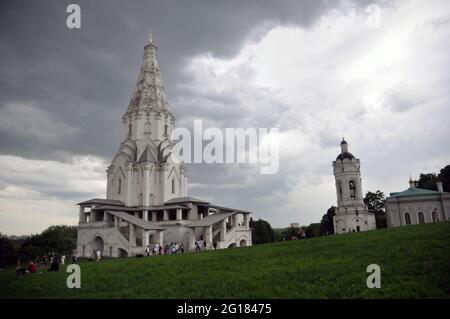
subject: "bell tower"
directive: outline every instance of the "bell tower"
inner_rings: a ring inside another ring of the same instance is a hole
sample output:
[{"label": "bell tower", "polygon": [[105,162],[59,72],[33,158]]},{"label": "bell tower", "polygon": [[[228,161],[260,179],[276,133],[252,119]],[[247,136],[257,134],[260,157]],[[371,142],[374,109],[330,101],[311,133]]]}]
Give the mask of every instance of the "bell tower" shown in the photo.
[{"label": "bell tower", "polygon": [[351,232],[357,232],[367,230],[376,229],[374,214],[368,212],[367,208],[363,200],[362,184],[360,168],[360,160],[348,151],[348,143],[343,139],[340,144],[341,151],[333,163],[333,169],[334,173],[337,199],[337,205],[336,214],[333,219],[334,223],[334,229],[336,234]]}]

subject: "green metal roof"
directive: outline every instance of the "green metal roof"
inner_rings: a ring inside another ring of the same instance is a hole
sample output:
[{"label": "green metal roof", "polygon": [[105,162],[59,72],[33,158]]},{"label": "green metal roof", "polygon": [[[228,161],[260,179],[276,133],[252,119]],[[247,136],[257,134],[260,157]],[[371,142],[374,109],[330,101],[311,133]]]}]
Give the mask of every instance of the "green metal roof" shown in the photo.
[{"label": "green metal roof", "polygon": [[436,191],[418,188],[408,188],[408,189],[401,192],[396,192],[390,193],[390,197],[402,197],[417,196],[446,194]]}]

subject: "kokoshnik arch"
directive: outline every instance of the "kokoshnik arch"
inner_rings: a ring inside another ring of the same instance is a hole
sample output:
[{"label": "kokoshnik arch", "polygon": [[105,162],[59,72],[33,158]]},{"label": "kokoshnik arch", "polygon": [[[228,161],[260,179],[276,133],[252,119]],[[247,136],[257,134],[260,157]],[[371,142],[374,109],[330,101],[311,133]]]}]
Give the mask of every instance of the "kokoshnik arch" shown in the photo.
[{"label": "kokoshnik arch", "polygon": [[172,242],[183,243],[187,250],[193,250],[195,240],[202,240],[206,249],[252,245],[251,230],[249,226],[250,212],[242,210],[214,205],[206,201],[187,196],[187,174],[185,169],[172,153],[174,145],[171,136],[175,119],[169,108],[163,85],[157,58],[157,49],[150,34],[144,50],[143,63],[127,110],[122,119],[122,141],[116,154],[107,170],[107,190],[106,199],[95,198],[80,203],[77,247],[79,256],[91,256],[93,250],[100,250],[103,256],[118,257],[142,254],[148,245],[164,245]]}]

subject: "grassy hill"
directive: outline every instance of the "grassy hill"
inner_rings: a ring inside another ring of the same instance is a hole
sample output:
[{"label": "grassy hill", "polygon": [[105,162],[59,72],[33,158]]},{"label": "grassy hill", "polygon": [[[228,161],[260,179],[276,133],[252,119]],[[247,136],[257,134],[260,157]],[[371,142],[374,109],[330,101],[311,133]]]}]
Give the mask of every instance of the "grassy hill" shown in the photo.
[{"label": "grassy hill", "polygon": [[[116,260],[103,260],[98,263],[81,262],[81,289],[67,289],[66,284],[67,274],[63,271],[56,273],[45,272],[17,278],[13,268],[0,271],[0,298],[30,297],[35,298],[262,298],[426,298],[430,297],[450,298],[450,222],[436,224],[427,224],[359,233],[261,245],[249,247],[180,255]],[[366,267],[373,263],[381,266],[381,289],[367,289],[366,284]]]}]

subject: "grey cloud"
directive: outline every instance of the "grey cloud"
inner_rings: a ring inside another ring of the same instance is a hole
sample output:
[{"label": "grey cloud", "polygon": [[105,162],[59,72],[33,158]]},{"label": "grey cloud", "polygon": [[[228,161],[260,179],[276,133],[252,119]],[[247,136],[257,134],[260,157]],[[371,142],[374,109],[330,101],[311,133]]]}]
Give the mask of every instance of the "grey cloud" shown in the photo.
[{"label": "grey cloud", "polygon": [[[3,152],[41,159],[50,151],[55,150],[97,154],[106,157],[112,157],[120,137],[120,117],[126,109],[141,61],[142,51],[147,31],[152,30],[160,52],[160,61],[169,101],[183,100],[183,91],[178,89],[179,84],[190,80],[181,71],[186,59],[197,54],[208,52],[219,57],[231,56],[237,52],[244,41],[262,34],[273,25],[293,25],[310,26],[325,10],[338,4],[328,1],[170,1],[135,1],[131,3],[120,1],[78,1],[82,11],[82,30],[68,30],[65,26],[67,1],[46,0],[29,2],[30,1],[2,1],[0,13],[0,57],[2,61],[0,68],[0,109],[9,103],[34,103],[54,115],[56,119],[72,127],[77,127],[83,132],[68,139],[64,145],[35,143],[24,148],[24,140],[10,132],[2,132],[0,146]],[[179,121],[188,111],[189,105],[177,103],[173,110]]]},{"label": "grey cloud", "polygon": [[386,107],[394,112],[405,112],[414,108],[426,101],[428,97],[427,94],[420,92],[419,88],[407,83],[398,83],[385,93],[384,101],[383,102]]}]

